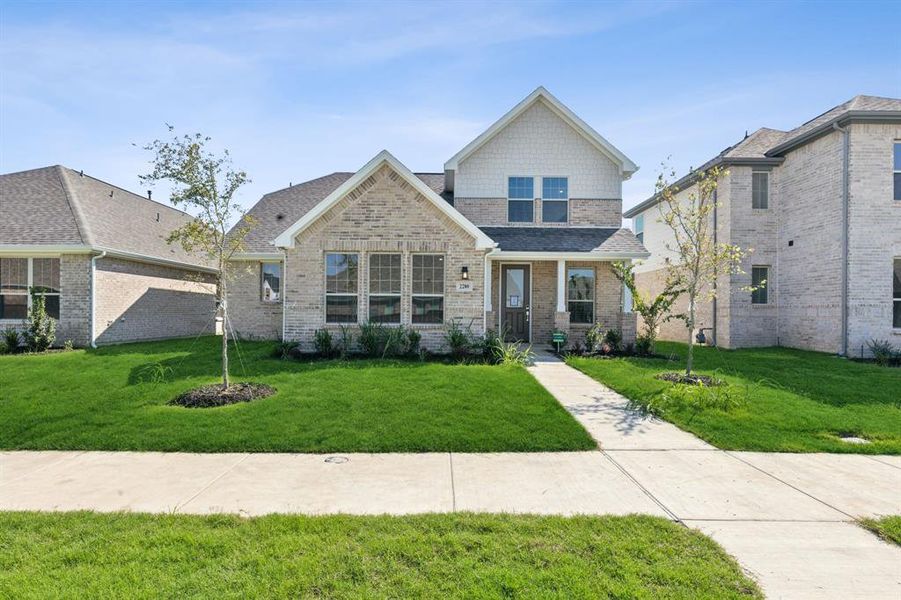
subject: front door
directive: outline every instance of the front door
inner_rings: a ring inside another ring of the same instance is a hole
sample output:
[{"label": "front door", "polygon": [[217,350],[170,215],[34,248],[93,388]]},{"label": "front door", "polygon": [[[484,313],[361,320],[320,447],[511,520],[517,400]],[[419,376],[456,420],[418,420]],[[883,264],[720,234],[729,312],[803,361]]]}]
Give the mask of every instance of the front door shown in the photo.
[{"label": "front door", "polygon": [[506,341],[530,341],[530,265],[503,265],[501,275],[502,281],[501,330]]}]

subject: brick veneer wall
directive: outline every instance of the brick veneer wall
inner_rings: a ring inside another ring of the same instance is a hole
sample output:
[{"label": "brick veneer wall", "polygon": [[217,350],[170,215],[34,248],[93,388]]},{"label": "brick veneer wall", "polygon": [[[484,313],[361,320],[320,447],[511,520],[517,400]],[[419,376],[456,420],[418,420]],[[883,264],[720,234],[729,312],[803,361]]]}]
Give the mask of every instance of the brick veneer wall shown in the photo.
[{"label": "brick veneer wall", "polygon": [[[598,199],[570,198],[569,203],[568,221],[564,223],[546,223],[542,221],[542,202],[540,198],[534,199],[534,221],[526,223],[520,222],[508,222],[507,217],[507,198],[477,198],[457,197],[454,201],[454,207],[477,226],[553,227],[586,226],[620,228],[622,223],[622,199]],[[540,178],[536,178],[536,185],[540,185]],[[536,195],[541,193],[538,189]]]},{"label": "brick veneer wall", "polygon": [[70,340],[77,346],[87,346],[90,342],[90,324],[91,304],[90,281],[91,255],[85,254],[77,255],[61,255],[60,260],[60,319],[57,325],[56,338],[56,344],[61,345]]},{"label": "brick veneer wall", "polygon": [[[360,254],[358,313],[362,322],[368,313],[368,254],[372,252],[394,252],[402,254],[402,324],[411,324],[412,253],[445,254],[445,322],[454,319],[481,335],[484,321],[483,272],[485,251],[476,249],[473,237],[442,213],[390,168],[386,166],[365,180],[299,236],[295,248],[288,250],[285,284],[286,302],[286,338],[300,342],[304,349],[311,350],[314,330],[325,326],[325,254],[329,252],[354,252]],[[423,335],[422,345],[434,351],[444,351],[444,325],[414,325]],[[457,291],[463,265],[468,267],[471,291]],[[327,325],[330,329],[339,330],[338,325]]]},{"label": "brick veneer wall", "polygon": [[193,336],[213,333],[215,302],[214,276],[189,270],[116,259],[107,257],[96,261],[95,280],[96,285],[95,338],[98,344]]},{"label": "brick veneer wall", "polygon": [[887,339],[897,346],[901,345],[901,332],[892,328],[892,283],[894,258],[901,258],[901,202],[893,200],[893,144],[901,140],[901,124],[852,123],[849,127],[849,157],[850,167],[849,190],[849,294],[848,353],[853,356],[870,354],[865,343],[873,339]]},{"label": "brick veneer wall", "polygon": [[263,302],[261,294],[261,263],[257,261],[233,261],[230,265],[230,273],[228,289],[229,311],[231,323],[236,332],[244,339],[280,339],[282,332],[282,302]]}]

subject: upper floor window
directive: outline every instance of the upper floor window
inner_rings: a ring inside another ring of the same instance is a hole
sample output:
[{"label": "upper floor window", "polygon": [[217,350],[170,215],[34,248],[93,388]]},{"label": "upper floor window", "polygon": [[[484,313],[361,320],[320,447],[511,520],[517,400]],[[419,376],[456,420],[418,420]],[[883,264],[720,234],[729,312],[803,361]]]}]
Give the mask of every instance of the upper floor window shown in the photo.
[{"label": "upper floor window", "polygon": [[635,235],[639,242],[643,244],[644,224],[644,214],[636,216],[633,220],[633,231]]},{"label": "upper floor window", "polygon": [[594,323],[594,304],[595,274],[594,269],[581,267],[579,268],[569,268],[567,274],[568,286],[567,297],[571,323]]},{"label": "upper floor window", "polygon": [[893,327],[897,329],[901,329],[901,259],[894,259],[893,282]]},{"label": "upper floor window", "polygon": [[326,257],[326,323],[354,323],[358,321],[358,276],[359,254],[328,253]]},{"label": "upper floor window", "polygon": [[765,171],[754,171],[752,174],[752,208],[757,209],[768,209],[769,187],[769,172]]},{"label": "upper floor window", "polygon": [[901,142],[894,142],[893,169],[893,183],[894,193],[893,198],[897,201],[901,201]]},{"label": "upper floor window", "polygon": [[370,322],[389,323],[400,323],[401,317],[401,254],[369,254],[369,318]]},{"label": "upper floor window", "polygon": [[752,292],[751,304],[768,304],[768,282],[769,276],[768,274],[769,268],[765,266],[752,266],[752,286],[754,289]]},{"label": "upper floor window", "polygon": [[281,263],[261,263],[261,300],[264,302],[279,302],[281,298],[280,290],[281,274]]},{"label": "upper floor window", "polygon": [[568,219],[568,178],[564,177],[544,177],[542,180],[542,222],[553,223],[565,223]]},{"label": "upper floor window", "polygon": [[534,197],[534,181],[532,177],[508,177],[508,222],[534,222],[534,217],[533,201]]},{"label": "upper floor window", "polygon": [[44,297],[46,310],[49,316],[58,320],[60,315],[60,260],[56,258],[0,258],[0,319],[20,320],[26,318],[31,302],[30,290],[36,294]]}]

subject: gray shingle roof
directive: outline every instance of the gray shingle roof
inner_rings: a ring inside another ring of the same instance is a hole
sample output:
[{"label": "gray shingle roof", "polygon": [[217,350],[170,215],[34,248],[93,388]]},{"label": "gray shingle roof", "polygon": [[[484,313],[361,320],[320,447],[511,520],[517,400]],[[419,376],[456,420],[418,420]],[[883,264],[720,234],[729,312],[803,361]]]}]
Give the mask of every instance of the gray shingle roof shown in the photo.
[{"label": "gray shingle roof", "polygon": [[[245,253],[272,253],[278,250],[270,243],[284,231],[351,177],[355,173],[347,172],[336,172],[328,175],[266,194],[248,212],[257,222],[245,239]],[[436,192],[452,204],[452,197],[444,188],[444,174],[423,173],[414,174]]]},{"label": "gray shingle roof", "polygon": [[168,244],[165,239],[171,231],[189,222],[193,218],[186,213],[79,172],[58,165],[15,173],[0,175],[0,243],[28,245],[84,245],[137,254],[189,264],[209,266],[207,259],[185,251],[177,244]]},{"label": "gray shingle roof", "polygon": [[588,252],[621,254],[622,253],[647,253],[647,251],[630,230],[613,228],[551,227],[479,227],[482,231],[498,244],[499,249],[503,251],[538,252]]}]

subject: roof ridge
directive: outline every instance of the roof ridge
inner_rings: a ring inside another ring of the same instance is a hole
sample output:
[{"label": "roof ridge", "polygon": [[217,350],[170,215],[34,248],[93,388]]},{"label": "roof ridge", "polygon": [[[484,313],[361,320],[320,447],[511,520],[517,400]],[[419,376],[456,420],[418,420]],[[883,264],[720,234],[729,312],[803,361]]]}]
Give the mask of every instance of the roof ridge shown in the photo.
[{"label": "roof ridge", "polygon": [[66,197],[67,203],[72,211],[76,226],[83,243],[89,246],[93,246],[93,238],[87,221],[82,210],[74,189],[68,179],[67,168],[61,165],[56,165],[52,168],[55,170]]}]

